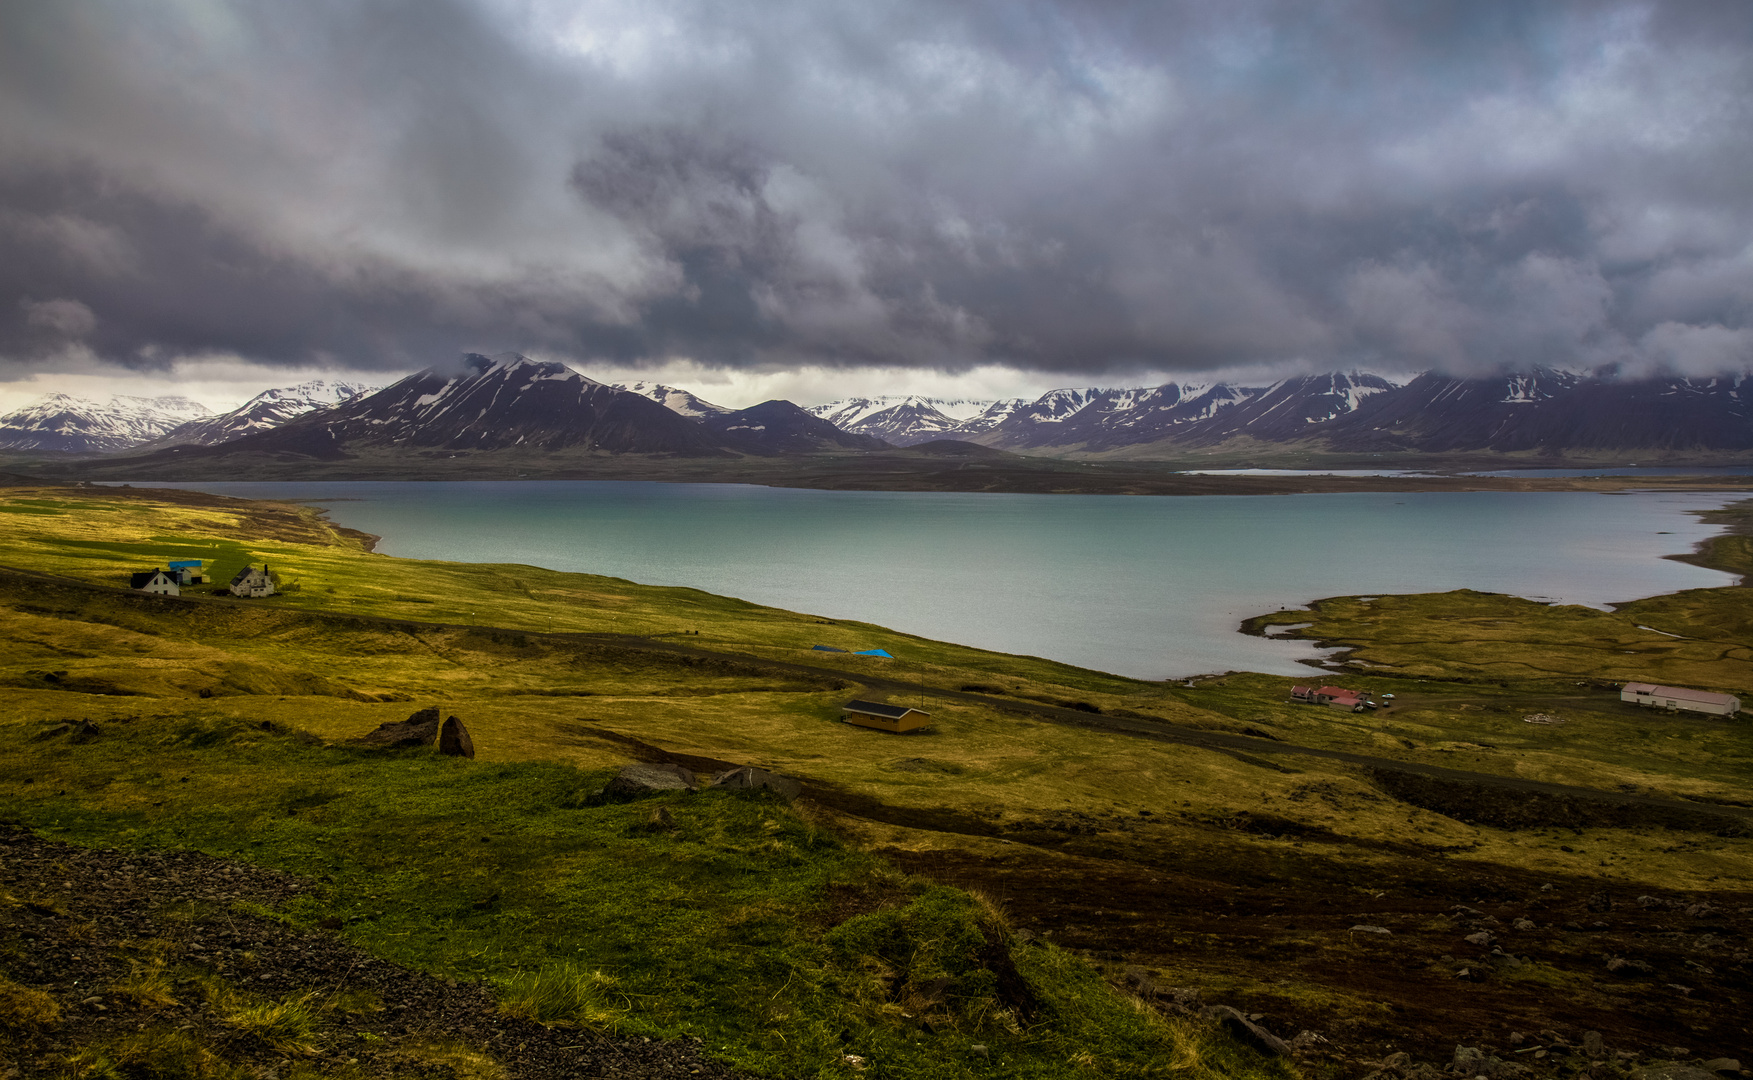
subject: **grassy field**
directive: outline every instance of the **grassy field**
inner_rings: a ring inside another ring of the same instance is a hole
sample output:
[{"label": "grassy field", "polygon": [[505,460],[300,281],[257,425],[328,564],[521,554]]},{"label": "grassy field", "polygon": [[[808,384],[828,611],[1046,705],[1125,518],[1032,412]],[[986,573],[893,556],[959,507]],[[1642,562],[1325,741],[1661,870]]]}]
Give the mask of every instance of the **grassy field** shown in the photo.
[{"label": "grassy field", "polygon": [[[1632,676],[1735,689],[1752,683],[1731,632],[1746,612],[1739,588],[1660,598],[1611,614],[1470,594],[1333,600],[1263,622],[1316,622],[1305,634],[1354,645],[1366,666],[1346,683],[1399,695],[1393,710],[1360,716],[1288,703],[1289,680],[1242,674],[1170,687],[702,594],[544,569],[386,559],[302,508],[137,490],[0,489],[0,563],[102,587],[0,578],[1,813],[86,844],[180,845],[333,879],[321,898],[287,914],[305,926],[340,918],[348,939],[422,969],[493,981],[508,994],[545,972],[602,972],[572,1019],[641,1034],[702,1037],[724,1059],[768,1075],[835,1075],[849,1046],[893,1076],[1247,1074],[1270,1069],[1198,1026],[1156,1018],[1104,983],[1131,966],[1266,1013],[1285,1033],[1319,1024],[1347,1048],[1302,1067],[1344,1075],[1374,1032],[1416,1039],[1392,1002],[1428,991],[1350,977],[1361,944],[1292,926],[1280,938],[1238,944],[1239,923],[1203,925],[1227,889],[1257,896],[1262,920],[1291,909],[1338,932],[1405,902],[1404,947],[1426,932],[1440,968],[1434,904],[1464,881],[1559,883],[1579,903],[1589,888],[1744,895],[1753,885],[1753,840],[1601,818],[1499,828],[1471,810],[1392,797],[1366,767],[1287,753],[1212,750],[1075,727],[1005,706],[1043,703],[1402,761],[1714,803],[1748,805],[1749,724],[1650,715],[1619,704],[1604,681]],[[798,808],[716,794],[669,801],[670,824],[649,828],[653,805],[589,807],[588,793],[628,759],[664,756],[771,767],[806,780]],[[897,967],[894,941],[914,940],[923,965],[946,935],[1002,935],[1021,923],[1064,945],[1008,950],[1053,1008],[1025,1023],[987,992],[977,970]],[[124,594],[127,571],[201,557],[217,579],[266,560],[285,591],[268,601],[191,604]],[[430,704],[467,722],[479,759],[368,755],[343,742]],[[935,726],[905,738],[839,724],[839,705],[872,678],[924,679]],[[962,988],[922,1013],[895,1004],[946,977]],[[82,746],[39,734],[87,718],[106,734]],[[888,649],[896,662],[812,652],[813,644]],[[1612,1002],[1611,993],[1578,975],[1574,1002]],[[869,940],[847,929],[849,914],[886,920]],[[987,902],[932,890],[932,880],[974,887]],[[1477,992],[1513,996],[1525,990],[1507,980]],[[1534,711],[1560,714],[1562,725],[1525,724]],[[948,697],[976,686],[987,703]]]}]

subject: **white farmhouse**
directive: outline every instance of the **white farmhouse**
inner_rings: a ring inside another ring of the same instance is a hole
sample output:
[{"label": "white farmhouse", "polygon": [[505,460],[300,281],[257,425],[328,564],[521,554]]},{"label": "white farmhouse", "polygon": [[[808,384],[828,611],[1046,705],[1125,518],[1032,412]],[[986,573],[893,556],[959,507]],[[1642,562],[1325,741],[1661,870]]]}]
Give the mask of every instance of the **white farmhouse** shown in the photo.
[{"label": "white farmhouse", "polygon": [[130,588],[149,593],[163,595],[181,595],[178,581],[164,570],[155,569],[150,571],[132,573],[130,580]]},{"label": "white farmhouse", "polygon": [[229,590],[233,596],[258,598],[273,595],[275,591],[274,584],[265,563],[260,570],[247,565],[230,581]]},{"label": "white farmhouse", "polygon": [[1739,699],[1731,695],[1691,689],[1632,682],[1624,685],[1621,694],[1621,701],[1649,707],[1703,712],[1711,715],[1734,716],[1740,709]]}]

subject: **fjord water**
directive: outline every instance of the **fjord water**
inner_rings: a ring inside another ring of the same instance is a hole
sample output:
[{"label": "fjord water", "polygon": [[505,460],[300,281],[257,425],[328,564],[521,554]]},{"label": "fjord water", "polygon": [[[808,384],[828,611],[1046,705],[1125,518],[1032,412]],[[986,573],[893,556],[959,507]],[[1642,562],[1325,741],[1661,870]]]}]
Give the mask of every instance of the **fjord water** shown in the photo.
[{"label": "fjord water", "polygon": [[1597,606],[1680,589],[1730,584],[1731,576],[1661,558],[1718,532],[1688,511],[1719,507],[1732,496],[1660,492],[1619,494],[1471,492],[1172,497],[823,491],[739,485],[569,481],[173,484],[221,494],[308,502],[327,508],[336,523],[383,536],[378,550],[397,557],[525,564],[699,589],[825,617],[863,620],[925,636],[1154,680],[1231,669],[1294,675],[1310,672],[1297,658],[1316,655],[1307,643],[1265,640],[1236,632],[1243,618],[1333,595],[1420,592],[1467,588]]}]

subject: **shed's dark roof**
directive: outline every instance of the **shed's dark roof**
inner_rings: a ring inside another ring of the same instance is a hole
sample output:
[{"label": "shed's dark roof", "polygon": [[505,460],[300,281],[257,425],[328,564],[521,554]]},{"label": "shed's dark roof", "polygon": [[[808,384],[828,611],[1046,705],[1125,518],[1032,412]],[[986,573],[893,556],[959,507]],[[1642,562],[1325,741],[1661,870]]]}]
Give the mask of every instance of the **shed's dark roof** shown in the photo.
[{"label": "shed's dark roof", "polygon": [[899,719],[911,712],[919,712],[923,715],[930,715],[920,710],[906,706],[855,700],[847,703],[844,707],[847,711],[893,719]]}]

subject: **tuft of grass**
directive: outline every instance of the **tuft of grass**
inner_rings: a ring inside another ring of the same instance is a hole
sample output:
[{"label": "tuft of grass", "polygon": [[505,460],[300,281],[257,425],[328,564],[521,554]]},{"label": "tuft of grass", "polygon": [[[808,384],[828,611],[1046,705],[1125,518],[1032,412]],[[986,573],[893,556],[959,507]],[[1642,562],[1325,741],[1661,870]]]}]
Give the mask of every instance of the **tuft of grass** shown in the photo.
[{"label": "tuft of grass", "polygon": [[993,1023],[1020,1033],[1019,1015],[1034,1011],[1033,995],[1017,986],[1007,1000],[1001,993],[999,965],[1010,967],[1003,927],[995,922],[991,911],[960,890],[934,886],[903,907],[854,916],[830,931],[825,940],[832,958],[844,973],[840,980],[850,998],[876,1023],[902,1019],[951,1030],[981,1030]]},{"label": "tuft of grass", "polygon": [[549,966],[533,971],[518,972],[500,981],[500,1011],[511,1017],[526,1019],[549,1025],[565,1024],[603,1031],[630,1011],[630,1001],[618,991],[619,980],[598,970],[588,970],[570,963]]},{"label": "tuft of grass", "polygon": [[176,1004],[173,982],[163,956],[155,951],[144,956],[127,958],[129,973],[111,985],[111,990],[115,993],[130,998],[144,1008],[153,1009],[168,1007]]},{"label": "tuft of grass", "polygon": [[23,1031],[49,1027],[59,1023],[61,1016],[60,1005],[48,994],[25,987],[0,975],[0,1029]]},{"label": "tuft of grass", "polygon": [[312,991],[268,1000],[252,1000],[236,997],[217,1003],[222,1019],[231,1026],[255,1036],[283,1053],[309,1056],[318,1050],[313,1037],[320,1023],[317,1001],[319,993]]},{"label": "tuft of grass", "polygon": [[154,1026],[138,1033],[84,1048],[67,1060],[68,1074],[76,1080],[246,1080],[254,1075],[253,1070],[228,1061],[211,1050],[191,1033]]}]

